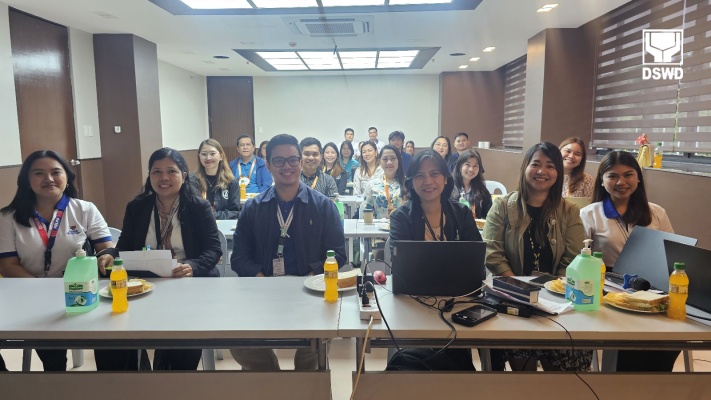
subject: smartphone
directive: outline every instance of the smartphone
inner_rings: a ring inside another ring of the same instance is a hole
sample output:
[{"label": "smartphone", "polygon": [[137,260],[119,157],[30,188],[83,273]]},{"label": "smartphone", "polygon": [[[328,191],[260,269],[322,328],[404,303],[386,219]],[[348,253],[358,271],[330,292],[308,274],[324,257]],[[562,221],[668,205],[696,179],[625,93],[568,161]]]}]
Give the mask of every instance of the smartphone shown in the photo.
[{"label": "smartphone", "polygon": [[493,317],[497,314],[497,311],[489,307],[482,305],[476,305],[453,314],[452,319],[453,322],[464,326],[471,327],[476,325]]},{"label": "smartphone", "polygon": [[558,279],[558,277],[553,275],[547,274],[542,274],[538,276],[528,281],[528,282],[533,284],[542,285],[549,281],[553,281]]}]

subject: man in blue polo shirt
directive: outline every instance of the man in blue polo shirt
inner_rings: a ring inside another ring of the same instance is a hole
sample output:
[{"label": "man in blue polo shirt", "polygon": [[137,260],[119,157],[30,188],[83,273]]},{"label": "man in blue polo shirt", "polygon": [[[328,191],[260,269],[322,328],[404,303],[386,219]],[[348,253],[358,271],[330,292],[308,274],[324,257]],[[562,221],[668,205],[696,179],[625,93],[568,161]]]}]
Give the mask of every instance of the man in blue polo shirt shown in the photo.
[{"label": "man in blue polo shirt", "polygon": [[243,180],[247,182],[246,189],[246,193],[260,193],[272,186],[272,177],[269,172],[264,160],[254,154],[254,140],[249,134],[241,134],[237,140],[237,148],[239,157],[229,163],[231,169],[236,180]]},{"label": "man in blue polo shirt", "polygon": [[405,140],[405,136],[403,132],[399,131],[395,131],[390,134],[388,138],[389,144],[394,146],[400,153],[402,158],[403,165],[402,166],[404,173],[407,175],[410,163],[412,159],[411,155],[403,151],[403,147]]},{"label": "man in blue polo shirt", "polygon": [[[234,244],[230,267],[241,277],[265,277],[289,275],[304,276],[322,273],[327,250],[334,250],[339,267],[346,263],[345,242],[343,226],[335,204],[322,194],[310,188],[300,181],[301,169],[301,153],[297,139],[290,135],[280,134],[271,139],[266,150],[268,168],[274,178],[274,186],[247,202],[241,213],[234,236]],[[272,371],[279,370],[278,360],[272,349],[231,348],[232,355],[244,370],[261,371]],[[309,370],[317,368],[317,354],[309,348],[297,350],[294,361],[296,370]]]}]

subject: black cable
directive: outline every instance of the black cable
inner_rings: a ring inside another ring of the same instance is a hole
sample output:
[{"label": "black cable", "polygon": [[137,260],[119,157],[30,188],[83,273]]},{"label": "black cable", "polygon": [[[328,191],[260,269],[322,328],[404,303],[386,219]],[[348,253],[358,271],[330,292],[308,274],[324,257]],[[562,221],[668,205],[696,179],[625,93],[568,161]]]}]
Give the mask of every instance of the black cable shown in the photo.
[{"label": "black cable", "polygon": [[[543,314],[537,314],[553,322],[563,328],[569,338],[571,342],[571,350],[574,354],[575,350],[575,346],[574,341],[570,333],[563,325],[549,317]],[[593,388],[579,375],[577,371],[573,370],[572,372],[578,377],[578,379],[584,383],[596,398],[597,400],[601,400]]]}]

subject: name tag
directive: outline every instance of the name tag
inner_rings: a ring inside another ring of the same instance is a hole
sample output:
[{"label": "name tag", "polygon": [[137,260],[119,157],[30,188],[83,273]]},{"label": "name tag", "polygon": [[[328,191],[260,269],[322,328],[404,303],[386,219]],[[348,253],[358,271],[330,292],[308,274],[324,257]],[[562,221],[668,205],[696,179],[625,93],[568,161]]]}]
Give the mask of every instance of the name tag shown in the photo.
[{"label": "name tag", "polygon": [[277,258],[273,259],[273,276],[284,276],[285,274],[285,268],[284,259],[282,258]]}]

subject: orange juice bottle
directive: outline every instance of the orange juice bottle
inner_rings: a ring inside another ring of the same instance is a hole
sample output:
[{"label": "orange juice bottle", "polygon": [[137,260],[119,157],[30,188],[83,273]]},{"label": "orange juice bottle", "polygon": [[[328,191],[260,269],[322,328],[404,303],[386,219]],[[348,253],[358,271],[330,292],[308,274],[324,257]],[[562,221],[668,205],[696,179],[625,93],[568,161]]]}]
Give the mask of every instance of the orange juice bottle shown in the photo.
[{"label": "orange juice bottle", "polygon": [[324,299],[328,302],[336,302],[338,298],[337,281],[338,283],[338,265],[335,256],[335,251],[331,250],[327,250],[327,258],[324,264],[324,278],[325,286]]},{"label": "orange juice bottle", "polygon": [[603,289],[605,281],[606,271],[606,267],[603,260],[603,253],[601,252],[594,252],[592,257],[599,258],[601,261],[601,277],[600,294],[600,298],[602,304],[603,298]]},{"label": "orange juice bottle", "polygon": [[120,258],[116,258],[113,263],[114,267],[110,275],[112,299],[112,311],[115,313],[122,313],[128,310],[127,291],[128,291],[127,284],[128,277],[126,271],[123,266],[123,260]]},{"label": "orange juice bottle", "polygon": [[667,312],[667,317],[678,320],[686,320],[686,304],[688,293],[689,279],[685,271],[685,263],[675,262],[674,265],[674,270],[670,276],[669,281],[669,306]]}]

